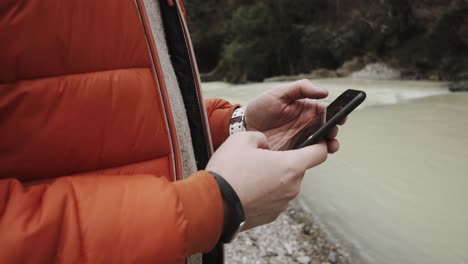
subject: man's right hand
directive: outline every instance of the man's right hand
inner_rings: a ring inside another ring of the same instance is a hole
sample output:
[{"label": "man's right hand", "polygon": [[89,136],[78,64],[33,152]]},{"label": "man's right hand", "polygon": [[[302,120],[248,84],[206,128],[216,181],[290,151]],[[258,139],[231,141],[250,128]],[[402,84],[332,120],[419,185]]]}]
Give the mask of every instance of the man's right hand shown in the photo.
[{"label": "man's right hand", "polygon": [[327,144],[323,142],[297,150],[283,151],[270,151],[266,136],[259,132],[240,132],[229,137],[226,141],[214,154],[207,166],[206,170],[215,172],[222,176],[233,187],[240,199],[244,209],[246,225],[244,230],[272,222],[283,212],[287,209],[289,201],[293,199],[299,194],[301,181],[306,170],[316,166],[325,161],[327,157]]}]

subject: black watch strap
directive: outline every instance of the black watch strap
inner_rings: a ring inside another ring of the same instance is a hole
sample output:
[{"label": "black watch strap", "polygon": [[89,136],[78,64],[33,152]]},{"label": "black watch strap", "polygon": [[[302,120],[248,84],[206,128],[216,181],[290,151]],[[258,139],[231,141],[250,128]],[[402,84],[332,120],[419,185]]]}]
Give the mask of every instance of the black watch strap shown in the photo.
[{"label": "black watch strap", "polygon": [[245,220],[244,211],[240,200],[237,194],[231,186],[223,177],[216,173],[210,172],[213,175],[217,182],[224,200],[229,208],[228,207],[229,211],[225,209],[223,231],[220,241],[224,243],[229,243],[233,241],[237,235],[241,230],[245,222],[243,221]]}]

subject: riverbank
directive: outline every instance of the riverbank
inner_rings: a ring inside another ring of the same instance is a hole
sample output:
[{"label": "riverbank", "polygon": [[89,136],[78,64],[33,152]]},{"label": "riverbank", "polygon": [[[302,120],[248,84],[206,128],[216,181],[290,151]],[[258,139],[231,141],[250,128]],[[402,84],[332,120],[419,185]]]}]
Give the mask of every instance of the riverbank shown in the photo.
[{"label": "riverbank", "polygon": [[[395,175],[402,175],[398,181],[405,182],[421,175],[446,175],[436,169],[441,168],[436,161],[426,164],[428,160],[442,160],[446,163],[457,161],[442,155],[454,151],[466,141],[460,141],[461,136],[447,137],[443,135],[461,133],[455,126],[444,124],[454,118],[461,119],[457,122],[462,125],[463,115],[455,111],[466,103],[457,101],[460,96],[449,92],[447,82],[366,80],[350,78],[327,78],[312,81],[318,86],[329,90],[329,97],[323,101],[329,102],[347,89],[358,89],[366,91],[368,97],[360,110],[352,114],[350,122],[340,130],[341,152],[331,156],[325,164],[308,172],[303,184],[301,195],[314,217],[305,214],[303,210],[295,205],[282,215],[275,223],[242,233],[235,242],[227,247],[227,263],[302,263],[354,263],[423,263],[418,261],[406,262],[401,259],[424,259],[424,263],[436,263],[420,253],[417,238],[425,235],[410,237],[412,244],[401,238],[413,230],[418,230],[419,223],[434,222],[435,217],[422,214],[430,220],[418,220],[417,224],[413,225],[416,209],[411,207],[412,201],[402,201],[401,197],[405,198],[404,188],[411,186],[421,186],[418,182],[426,182],[428,177],[403,185],[403,196],[392,197],[398,188],[389,188],[400,183],[386,184],[388,180],[396,179]],[[246,105],[256,96],[268,89],[289,82],[269,82],[234,85],[223,82],[203,83],[203,91],[206,98],[223,98],[231,102]],[[393,109],[391,105],[399,105],[395,109],[405,108],[401,114],[395,117],[392,111],[383,115],[374,112],[380,109]],[[437,150],[410,155],[400,152],[420,149],[419,145],[430,146]],[[382,211],[381,199],[373,199],[384,194],[391,197],[385,200],[396,204]],[[435,252],[443,250],[443,245],[437,247],[431,246],[428,255],[442,263]],[[433,134],[437,135],[428,142],[449,142],[450,149],[444,144],[434,147],[434,143],[419,142]],[[368,259],[383,260],[388,256],[400,257],[398,261],[389,262],[363,261]],[[318,219],[341,245],[334,242],[314,219]],[[442,158],[415,159],[415,157],[440,154]],[[461,243],[457,244],[444,240],[448,244],[458,253]],[[388,165],[384,171],[401,170],[392,173],[387,177],[380,167]],[[424,98],[423,105],[412,107],[416,100]],[[423,231],[429,234],[440,226],[432,223],[432,229]],[[394,159],[400,159],[395,164],[403,164],[400,169],[391,165]],[[400,120],[412,119],[400,129]],[[428,123],[420,130],[413,132],[423,121]],[[423,173],[417,173],[431,164],[435,164]],[[407,169],[408,163],[416,162],[413,169]],[[447,167],[462,168],[461,164],[453,164]],[[304,226],[311,226],[310,231],[302,232]],[[395,216],[406,205],[404,214]],[[392,152],[382,151],[394,145]],[[390,225],[395,222],[400,223],[395,229]],[[438,240],[424,240],[430,243],[438,243]],[[444,204],[457,205],[454,200]],[[373,219],[382,215],[387,215],[374,221]],[[409,177],[405,170],[413,172]],[[455,157],[464,155],[456,152]],[[378,234],[385,233],[384,239]],[[414,249],[418,254],[411,255]],[[359,207],[359,213],[353,213]],[[367,228],[375,232],[370,234]],[[432,197],[424,196],[424,200]],[[398,219],[406,219],[403,223]],[[444,255],[446,259],[454,259]],[[391,144],[386,141],[393,139]],[[373,138],[370,144],[368,138]],[[457,146],[453,141],[459,141]],[[435,130],[430,126],[437,126]],[[444,141],[437,140],[444,137]],[[425,160],[421,164],[418,160]],[[430,204],[437,204],[436,200]],[[459,208],[458,212],[465,212]],[[440,233],[436,237],[443,237]],[[371,209],[367,208],[370,203]]]},{"label": "riverbank", "polygon": [[[364,56],[365,57],[357,57],[344,63],[341,67],[335,70],[329,69],[317,69],[307,73],[295,75],[284,75],[271,77],[264,80],[266,82],[276,82],[293,81],[301,79],[317,80],[318,79],[325,79],[348,78],[358,80],[391,81],[419,81],[440,82],[442,79],[437,72],[429,73],[424,74],[415,69],[395,68],[383,61],[376,61],[372,58]],[[459,78],[445,83],[448,83],[449,90],[453,92],[468,92],[468,77],[466,74],[460,74]]]},{"label": "riverbank", "polygon": [[468,92],[468,80],[466,80],[464,81],[454,82],[449,85],[449,90],[452,92]]},{"label": "riverbank", "polygon": [[313,218],[308,215],[297,202],[293,202],[289,209],[278,218],[274,223],[241,233],[237,239],[231,244],[226,247],[226,264],[275,263],[331,264],[345,264],[352,263],[347,259],[347,254],[338,244],[334,242],[320,226],[312,220]]}]

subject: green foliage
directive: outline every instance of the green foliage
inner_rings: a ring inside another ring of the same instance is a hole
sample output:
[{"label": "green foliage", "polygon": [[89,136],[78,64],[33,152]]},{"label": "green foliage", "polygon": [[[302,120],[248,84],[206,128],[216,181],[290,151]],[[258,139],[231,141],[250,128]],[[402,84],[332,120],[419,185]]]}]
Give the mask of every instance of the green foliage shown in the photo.
[{"label": "green foliage", "polygon": [[266,76],[277,74],[282,72],[287,69],[288,63],[286,56],[292,56],[284,51],[293,48],[288,43],[290,33],[288,29],[284,30],[275,23],[274,8],[260,1],[254,4],[241,6],[233,13],[229,29],[229,34],[226,39],[227,40],[223,50],[223,55],[218,68],[215,70],[221,72],[225,79],[232,82],[260,81]]},{"label": "green foliage", "polygon": [[[431,31],[438,33],[437,26],[433,26],[434,31],[422,20],[417,20],[414,10],[432,10],[434,3],[446,9],[445,1],[437,0],[414,1],[404,0],[357,0],[353,1],[335,0],[258,0],[254,1],[238,0],[187,0],[187,8],[192,36],[201,71],[208,72],[209,80],[224,80],[232,82],[260,81],[269,76],[306,73],[319,68],[335,69],[351,58],[368,54],[382,58],[397,54],[408,43],[421,43],[414,40],[420,38],[423,46],[426,34],[429,39],[436,39]],[[451,39],[459,38],[453,49],[464,52],[468,49],[465,40],[457,36],[468,31],[461,27],[451,31]],[[448,8],[439,28],[446,28],[447,21],[457,20],[462,25],[460,16],[462,8],[454,7],[459,12],[452,16]],[[429,57],[431,48],[416,50],[420,57]],[[409,60],[403,54],[401,61]],[[463,0],[452,0],[452,2],[459,2],[463,4]],[[442,56],[445,50],[436,54]]]},{"label": "green foliage", "polygon": [[198,57],[202,59],[199,64],[202,71],[209,71],[217,65],[219,60],[224,42],[224,36],[227,31],[225,28],[228,22],[226,18],[230,16],[230,11],[219,7],[218,4],[219,1],[213,0],[205,0],[201,1],[186,1],[186,5],[188,17],[190,24],[192,40]]}]

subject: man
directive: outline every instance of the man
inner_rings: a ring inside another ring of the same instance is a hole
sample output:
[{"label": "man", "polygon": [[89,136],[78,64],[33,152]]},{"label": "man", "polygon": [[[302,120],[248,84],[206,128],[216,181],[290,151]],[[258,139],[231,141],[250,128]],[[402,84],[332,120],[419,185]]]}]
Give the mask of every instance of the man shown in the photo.
[{"label": "man", "polygon": [[[327,97],[327,91],[315,87],[307,81],[296,82],[267,92],[250,103],[243,117],[231,119],[238,106],[219,99],[204,102],[201,96],[197,70],[190,43],[181,2],[161,0],[31,0],[27,1],[8,0],[0,2],[0,190],[0,263],[183,263],[188,256],[190,264],[201,260],[199,253],[212,251],[204,257],[206,264],[220,261],[219,242],[229,242],[240,227],[247,229],[273,221],[299,192],[300,182],[305,171],[323,162],[329,152],[338,151],[335,128],[328,141],[296,151],[274,151],[324,108],[313,99]],[[244,125],[251,132],[239,132],[229,137],[230,125],[233,132]],[[212,145],[217,150],[212,156]]]}]

